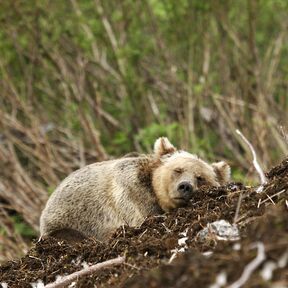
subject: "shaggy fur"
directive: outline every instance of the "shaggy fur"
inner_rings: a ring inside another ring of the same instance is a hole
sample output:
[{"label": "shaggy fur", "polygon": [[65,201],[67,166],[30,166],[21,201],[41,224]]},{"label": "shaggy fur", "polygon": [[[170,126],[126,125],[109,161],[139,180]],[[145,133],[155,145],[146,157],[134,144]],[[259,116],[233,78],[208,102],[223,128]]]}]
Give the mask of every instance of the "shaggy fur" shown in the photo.
[{"label": "shaggy fur", "polygon": [[226,163],[210,165],[193,155],[176,149],[167,138],[160,138],[155,142],[153,155],[140,155],[136,157],[131,156],[92,164],[78,170],[69,175],[56,189],[48,201],[40,219],[40,227],[41,237],[49,235],[70,240],[79,240],[85,237],[93,236],[100,240],[104,240],[117,228],[122,225],[139,226],[148,215],[157,214],[188,204],[177,198],[179,193],[177,189],[178,185],[181,181],[189,182],[193,187],[193,193],[197,193],[197,188],[202,185],[218,185],[229,180],[230,176],[230,168]]}]

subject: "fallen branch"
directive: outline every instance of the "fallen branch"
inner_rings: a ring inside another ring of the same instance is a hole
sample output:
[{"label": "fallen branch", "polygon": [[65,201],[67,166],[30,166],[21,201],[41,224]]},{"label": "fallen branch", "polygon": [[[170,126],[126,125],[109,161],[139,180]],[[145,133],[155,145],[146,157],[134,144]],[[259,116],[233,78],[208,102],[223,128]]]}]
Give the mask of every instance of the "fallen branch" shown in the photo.
[{"label": "fallen branch", "polygon": [[258,251],[256,258],[255,258],[245,267],[243,272],[240,278],[235,282],[229,286],[227,287],[230,288],[239,288],[245,284],[247,282],[251,275],[264,260],[266,259],[264,243],[258,242],[256,244]]},{"label": "fallen branch", "polygon": [[263,171],[259,163],[258,164],[256,153],[252,145],[247,139],[241,132],[240,130],[236,129],[236,133],[241,136],[241,137],[248,146],[251,152],[252,152],[253,158],[253,164],[258,174],[262,185],[267,183],[267,180]]},{"label": "fallen branch", "polygon": [[79,271],[73,273],[62,278],[61,280],[45,285],[44,288],[60,288],[72,283],[74,281],[81,277],[92,274],[93,273],[104,268],[106,268],[113,265],[118,265],[123,263],[125,259],[124,257],[119,257],[110,260],[99,263],[96,264],[83,269]]}]

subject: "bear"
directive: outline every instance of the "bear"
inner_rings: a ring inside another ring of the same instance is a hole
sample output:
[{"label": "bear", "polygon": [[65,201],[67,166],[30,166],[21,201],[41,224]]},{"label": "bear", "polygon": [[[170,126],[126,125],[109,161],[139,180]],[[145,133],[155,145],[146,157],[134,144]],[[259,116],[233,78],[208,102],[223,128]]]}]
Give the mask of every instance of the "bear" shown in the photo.
[{"label": "bear", "polygon": [[198,188],[204,185],[217,186],[225,184],[230,178],[230,167],[224,160],[210,165],[196,156],[188,152],[176,149],[166,137],[159,137],[154,144],[154,151],[150,154],[129,155],[119,159],[109,160],[88,165],[72,173],[57,187],[48,200],[40,218],[40,239],[47,236],[51,236],[70,241],[79,241],[88,237],[93,237],[100,241],[104,241],[119,227],[123,225],[134,226],[140,226],[147,216],[160,214],[186,205],[198,191]]}]

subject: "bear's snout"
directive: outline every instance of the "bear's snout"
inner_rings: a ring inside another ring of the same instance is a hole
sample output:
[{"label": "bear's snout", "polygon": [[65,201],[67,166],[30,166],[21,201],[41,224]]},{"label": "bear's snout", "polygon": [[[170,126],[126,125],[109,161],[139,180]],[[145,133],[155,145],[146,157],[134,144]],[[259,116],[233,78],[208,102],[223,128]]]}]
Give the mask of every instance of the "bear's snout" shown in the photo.
[{"label": "bear's snout", "polygon": [[180,197],[182,197],[186,200],[187,198],[187,200],[191,198],[192,196],[193,190],[193,186],[189,183],[190,182],[184,181],[180,183],[179,184],[177,188],[178,193],[179,191]]}]

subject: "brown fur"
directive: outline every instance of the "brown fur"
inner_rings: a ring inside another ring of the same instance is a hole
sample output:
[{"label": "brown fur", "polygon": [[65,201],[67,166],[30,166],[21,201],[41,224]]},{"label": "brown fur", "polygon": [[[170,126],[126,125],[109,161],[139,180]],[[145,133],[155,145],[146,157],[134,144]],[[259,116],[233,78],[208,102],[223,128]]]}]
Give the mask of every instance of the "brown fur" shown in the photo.
[{"label": "brown fur", "polygon": [[171,209],[177,208],[179,205],[179,199],[174,200],[174,197],[179,197],[177,189],[177,184],[183,181],[188,182],[192,185],[195,194],[197,192],[199,187],[203,185],[214,186],[219,186],[220,183],[217,181],[217,177],[215,172],[213,168],[209,165],[203,161],[197,158],[193,158],[190,156],[181,155],[179,152],[179,156],[175,157],[175,159],[171,160],[169,158],[154,172],[152,181],[155,192],[158,198],[159,203],[163,210],[168,211]]},{"label": "brown fur", "polygon": [[155,142],[153,155],[143,155],[106,161],[89,165],[76,171],[63,180],[51,196],[42,213],[40,221],[40,228],[41,236],[51,235],[60,238],[80,240],[82,237],[93,236],[102,241],[106,239],[117,227],[124,225],[137,226],[141,224],[148,215],[161,213],[187,204],[181,199],[177,199],[178,195],[177,185],[182,181],[190,182],[193,187],[193,193],[197,193],[197,188],[203,184],[216,186],[220,184],[217,177],[227,182],[227,167],[223,164],[210,165],[187,152],[178,152],[167,138],[160,138]]}]

